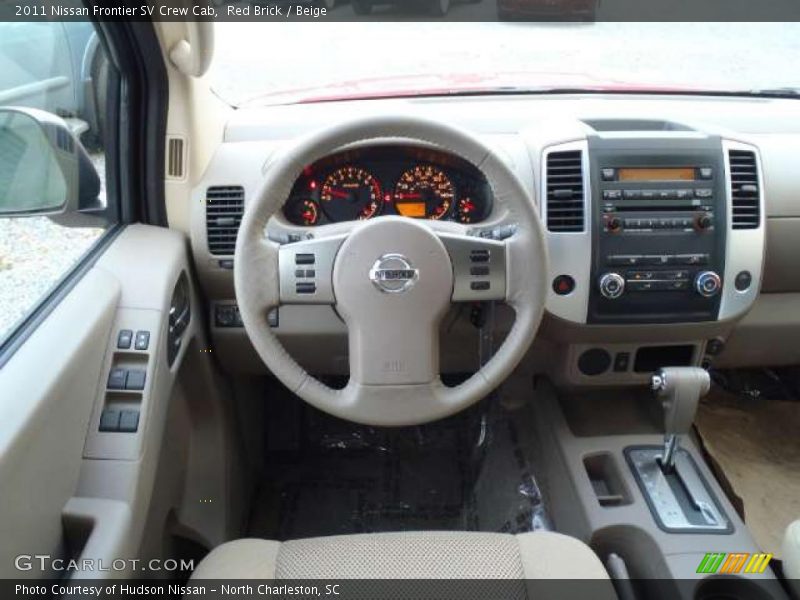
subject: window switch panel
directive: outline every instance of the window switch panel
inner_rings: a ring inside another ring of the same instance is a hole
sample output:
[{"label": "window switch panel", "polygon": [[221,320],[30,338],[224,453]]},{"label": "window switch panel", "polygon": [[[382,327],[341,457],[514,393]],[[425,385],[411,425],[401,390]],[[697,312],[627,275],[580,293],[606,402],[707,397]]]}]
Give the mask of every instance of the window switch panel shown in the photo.
[{"label": "window switch panel", "polygon": [[135,349],[140,351],[148,349],[150,336],[150,331],[137,331],[134,344]]},{"label": "window switch panel", "polygon": [[125,389],[128,375],[128,371],[121,368],[112,368],[108,375],[107,388],[113,390],[120,390]]},{"label": "window switch panel", "polygon": [[122,432],[133,433],[137,431],[139,422],[139,411],[135,410],[124,410],[120,412],[119,425],[119,431]]},{"label": "window switch panel", "polygon": [[130,370],[127,374],[127,379],[125,389],[130,390],[142,390],[144,389],[146,373],[144,370]]},{"label": "window switch panel", "polygon": [[106,408],[102,412],[99,425],[99,431],[104,432],[115,432],[119,431],[120,427],[121,412],[119,410]]},{"label": "window switch panel", "polygon": [[118,335],[117,342],[117,349],[130,349],[132,344],[133,335],[133,331],[125,329],[120,331]]}]

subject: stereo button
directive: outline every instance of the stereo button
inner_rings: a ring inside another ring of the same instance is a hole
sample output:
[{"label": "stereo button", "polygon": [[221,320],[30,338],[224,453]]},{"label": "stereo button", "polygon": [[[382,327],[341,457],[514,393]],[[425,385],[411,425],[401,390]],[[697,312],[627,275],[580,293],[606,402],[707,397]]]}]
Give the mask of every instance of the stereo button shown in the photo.
[{"label": "stereo button", "polygon": [[666,255],[650,255],[642,257],[641,264],[652,265],[667,265],[670,261],[670,256]]},{"label": "stereo button", "polygon": [[699,273],[695,280],[695,289],[700,295],[707,298],[715,296],[721,290],[721,281],[719,276],[715,272],[709,271]]},{"label": "stereo button", "polygon": [[600,278],[599,285],[600,291],[603,296],[608,299],[615,299],[621,296],[625,288],[625,281],[622,276],[617,273],[607,273]]},{"label": "stereo button", "polygon": [[651,291],[657,288],[657,284],[661,282],[645,281],[628,281],[628,287],[630,291],[638,292],[645,291]]},{"label": "stereo button", "polygon": [[611,255],[607,257],[606,261],[609,266],[634,266],[642,263],[642,256],[628,255]]},{"label": "stereo button", "polygon": [[708,263],[709,258],[709,254],[688,254],[686,255],[676,255],[673,259],[673,264],[686,265],[703,265]]}]

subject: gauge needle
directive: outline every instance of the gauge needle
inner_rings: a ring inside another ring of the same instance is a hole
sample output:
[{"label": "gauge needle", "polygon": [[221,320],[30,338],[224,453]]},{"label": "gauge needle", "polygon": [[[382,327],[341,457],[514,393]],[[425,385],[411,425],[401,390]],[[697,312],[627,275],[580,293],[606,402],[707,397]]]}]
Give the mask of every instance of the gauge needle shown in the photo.
[{"label": "gauge needle", "polygon": [[418,193],[406,193],[404,194],[402,193],[398,195],[398,199],[402,200],[411,199],[421,199],[421,194],[417,192]]},{"label": "gauge needle", "polygon": [[332,189],[331,188],[330,193],[331,195],[340,198],[346,198],[350,197],[350,193],[342,190]]}]

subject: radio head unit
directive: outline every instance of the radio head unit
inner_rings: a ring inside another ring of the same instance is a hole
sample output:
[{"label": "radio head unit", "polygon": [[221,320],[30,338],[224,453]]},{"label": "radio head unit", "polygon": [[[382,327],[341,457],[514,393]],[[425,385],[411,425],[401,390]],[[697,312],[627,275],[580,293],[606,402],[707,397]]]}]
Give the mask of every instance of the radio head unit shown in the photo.
[{"label": "radio head unit", "polygon": [[590,138],[589,145],[592,187],[593,225],[592,287],[589,300],[588,323],[661,323],[715,320],[718,314],[725,256],[725,196],[723,152],[720,138],[704,137],[692,139],[638,139]]}]

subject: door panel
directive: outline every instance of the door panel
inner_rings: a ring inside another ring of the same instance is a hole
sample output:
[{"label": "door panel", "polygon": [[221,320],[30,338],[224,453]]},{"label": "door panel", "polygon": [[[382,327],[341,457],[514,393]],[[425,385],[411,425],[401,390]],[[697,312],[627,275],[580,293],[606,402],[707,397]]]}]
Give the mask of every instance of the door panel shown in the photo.
[{"label": "door panel", "polygon": [[108,273],[94,269],[87,273],[0,370],[0,485],[2,489],[0,508],[0,577],[28,577],[38,575],[37,570],[19,571],[14,569],[14,557],[20,554],[63,554],[61,511],[75,491],[82,462],[83,447],[98,384],[101,366],[120,292],[119,282]]},{"label": "door panel", "polygon": [[[200,305],[188,276],[191,320],[180,331],[180,346],[170,363],[167,350],[172,292],[183,273],[191,274],[185,237],[181,233],[161,228],[133,224],[119,234],[92,267],[22,345],[0,371],[0,577],[31,577],[47,575],[35,563],[29,571],[15,570],[15,555],[51,554],[54,558],[65,558],[67,546],[74,554],[67,557],[102,559],[107,566],[115,559],[138,558],[147,523],[165,523],[168,513],[179,512],[186,493],[179,481],[165,489],[154,485],[165,436],[178,434],[166,431],[170,406],[180,395],[175,382],[188,376],[208,377],[215,372],[207,355]],[[222,449],[228,442],[220,395],[210,383],[197,396],[213,403],[215,417],[203,426],[216,440],[212,459],[204,464],[204,475],[216,482],[225,482],[226,454]],[[215,538],[224,536],[227,508],[224,490],[214,491],[214,525],[224,528]],[[68,575],[75,577],[118,577],[132,574],[127,570]],[[112,373],[115,369],[126,371],[122,386]],[[64,536],[77,531],[78,545]],[[140,346],[136,340],[146,331],[147,343]],[[109,418],[108,411],[135,418]],[[121,331],[130,331],[132,339],[120,338]],[[175,464],[176,472],[185,471],[186,464]],[[147,533],[160,537],[160,530]]]}]

